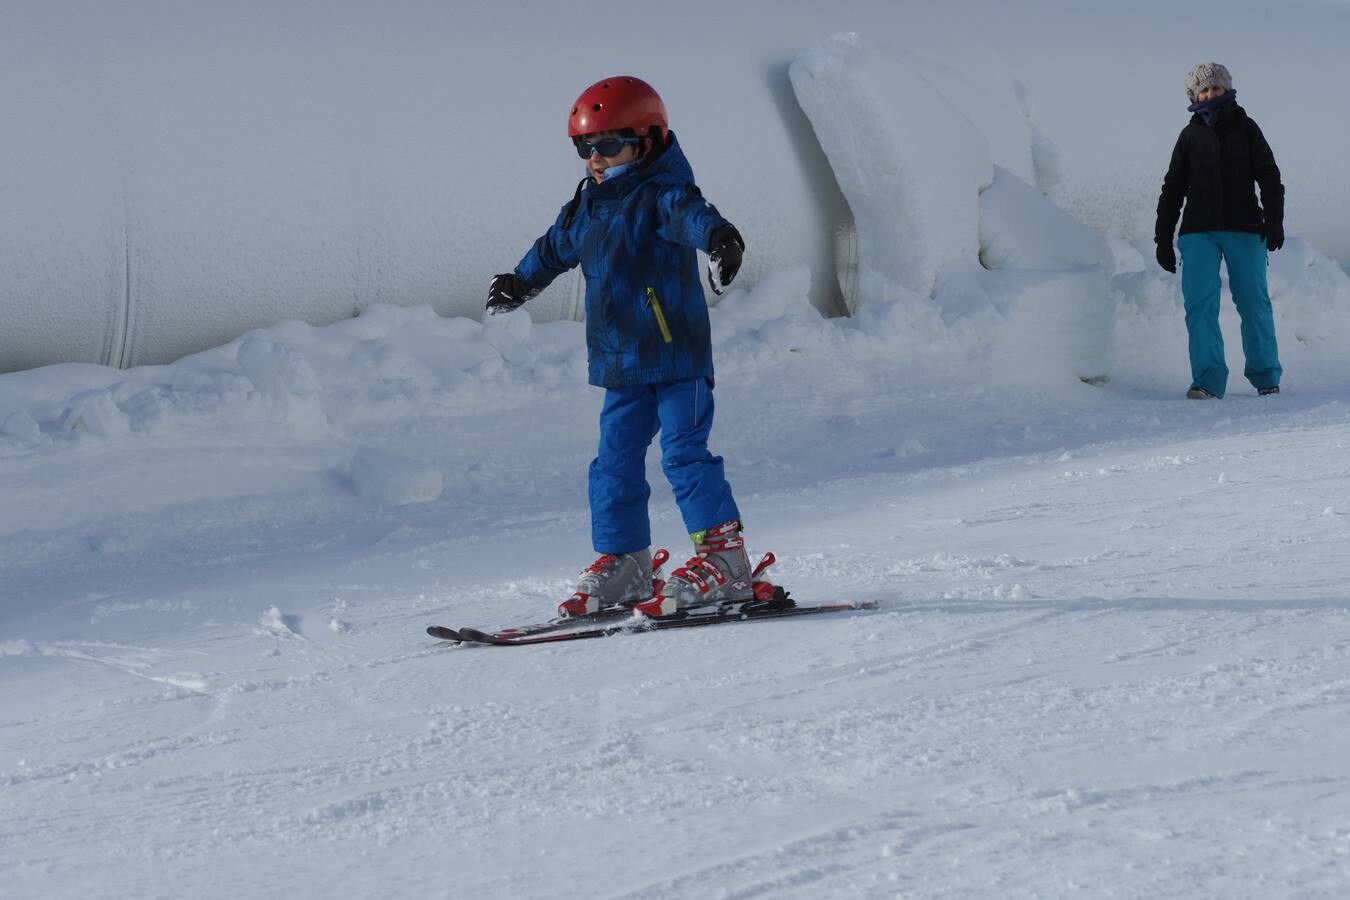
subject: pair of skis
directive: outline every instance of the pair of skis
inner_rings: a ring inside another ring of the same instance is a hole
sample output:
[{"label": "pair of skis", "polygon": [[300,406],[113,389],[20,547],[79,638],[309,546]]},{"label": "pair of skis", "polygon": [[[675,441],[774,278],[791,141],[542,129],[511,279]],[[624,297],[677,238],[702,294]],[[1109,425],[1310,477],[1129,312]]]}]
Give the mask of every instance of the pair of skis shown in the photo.
[{"label": "pair of skis", "polygon": [[[454,629],[438,625],[429,626],[426,630],[430,636],[444,641],[502,646],[531,645],[607,637],[620,634],[706,626],[763,619],[782,618],[876,608],[876,602],[841,603],[799,606],[783,588],[763,581],[755,581],[753,599],[679,611],[669,616],[647,617],[627,606],[608,607],[588,615],[560,617],[535,624],[489,632],[473,628]],[[772,553],[766,555],[753,574],[757,576],[775,561]]]},{"label": "pair of skis", "polygon": [[669,616],[650,618],[626,608],[605,609],[589,616],[549,620],[538,624],[487,632],[472,628],[453,629],[437,625],[426,628],[430,636],[447,641],[503,646],[530,645],[607,637],[620,634],[705,626],[738,622],[877,608],[876,602],[843,603],[799,606],[779,587],[770,601],[754,600],[712,607],[681,611]]}]

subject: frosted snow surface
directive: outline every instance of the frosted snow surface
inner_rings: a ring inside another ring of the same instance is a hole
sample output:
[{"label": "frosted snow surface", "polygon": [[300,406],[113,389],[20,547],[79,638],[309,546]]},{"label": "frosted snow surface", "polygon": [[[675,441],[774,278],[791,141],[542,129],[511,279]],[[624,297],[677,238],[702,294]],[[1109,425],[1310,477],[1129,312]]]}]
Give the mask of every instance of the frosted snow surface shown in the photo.
[{"label": "frosted snow surface", "polygon": [[[0,566],[0,881],[18,897],[245,896],[683,897],[1102,896],[1334,897],[1350,880],[1350,762],[1343,742],[1350,706],[1348,374],[1337,346],[1289,339],[1287,392],[1260,400],[1243,387],[1207,405],[1184,400],[1184,348],[1174,277],[1144,270],[1116,275],[1123,355],[1112,382],[1011,389],[970,377],[981,346],[969,332],[916,318],[904,300],[875,304],[854,320],[823,320],[809,302],[806,269],[783,269],[727,294],[713,311],[720,409],[714,437],[747,518],[752,553],[776,551],[775,577],[803,600],[877,600],[879,611],[531,648],[462,648],[427,639],[426,624],[494,626],[544,618],[590,557],[584,483],[601,393],[584,385],[584,340],[579,324],[532,325],[523,310],[483,325],[417,308],[378,307],[326,329],[286,323],[170,366],[122,372],[67,365],[0,378]],[[1350,300],[1350,279],[1296,245],[1281,276],[1283,304],[1312,316]],[[678,554],[688,547],[653,458],[655,535]]]}]

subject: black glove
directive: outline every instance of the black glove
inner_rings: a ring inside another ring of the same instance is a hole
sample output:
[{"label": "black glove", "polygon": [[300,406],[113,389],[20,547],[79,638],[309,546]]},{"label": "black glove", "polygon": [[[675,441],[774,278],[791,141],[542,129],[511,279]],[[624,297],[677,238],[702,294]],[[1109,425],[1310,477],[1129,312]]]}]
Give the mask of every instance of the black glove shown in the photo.
[{"label": "black glove", "polygon": [[1277,222],[1265,224],[1262,235],[1268,251],[1273,252],[1280,249],[1284,243],[1285,237],[1283,225]]},{"label": "black glove", "polygon": [[514,310],[539,293],[542,289],[529,284],[513,272],[496,275],[490,285],[486,308],[490,315]]},{"label": "black glove", "polygon": [[733,281],[740,268],[743,258],[744,242],[734,225],[726,224],[713,231],[710,237],[708,282],[714,293],[719,294]]},{"label": "black glove", "polygon": [[1169,241],[1165,243],[1158,243],[1156,250],[1156,258],[1160,266],[1169,273],[1175,274],[1177,270],[1177,260],[1173,244]]}]

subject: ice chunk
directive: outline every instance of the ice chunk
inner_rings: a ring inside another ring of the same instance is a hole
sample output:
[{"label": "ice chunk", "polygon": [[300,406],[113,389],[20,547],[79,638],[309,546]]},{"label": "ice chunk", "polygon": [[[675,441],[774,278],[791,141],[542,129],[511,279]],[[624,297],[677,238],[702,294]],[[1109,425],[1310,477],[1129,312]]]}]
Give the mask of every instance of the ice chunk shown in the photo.
[{"label": "ice chunk", "polygon": [[1113,272],[1116,256],[1103,238],[1057,206],[1026,182],[1004,169],[995,166],[993,183],[979,195],[980,260],[987,268],[1064,269],[1098,265],[1108,278]]},{"label": "ice chunk", "polygon": [[885,290],[886,281],[925,295],[932,292],[940,267],[954,260],[976,260],[978,251],[979,190],[993,182],[992,161],[985,136],[930,83],[900,58],[878,51],[851,32],[834,36],[825,46],[806,51],[790,66],[789,75],[798,101],[810,120],[853,214],[858,236],[860,303],[878,299],[867,295]]}]

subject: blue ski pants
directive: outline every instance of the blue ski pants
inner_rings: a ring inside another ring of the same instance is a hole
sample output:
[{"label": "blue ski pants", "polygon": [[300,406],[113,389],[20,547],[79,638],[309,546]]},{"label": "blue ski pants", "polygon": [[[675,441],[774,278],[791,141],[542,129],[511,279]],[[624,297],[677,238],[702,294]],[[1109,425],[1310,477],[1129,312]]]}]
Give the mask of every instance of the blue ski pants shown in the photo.
[{"label": "blue ski pants", "polygon": [[1178,240],[1182,258],[1182,286],[1193,387],[1202,387],[1217,398],[1225,395],[1229,375],[1219,323],[1221,282],[1219,269],[1221,260],[1226,263],[1231,291],[1241,322],[1241,337],[1245,361],[1244,376],[1257,389],[1279,386],[1282,370],[1279,360],[1272,308],[1267,285],[1267,250],[1260,236],[1252,233],[1229,231],[1207,231],[1184,234]]},{"label": "blue ski pants", "polygon": [[646,452],[654,436],[661,432],[662,467],[673,490],[687,532],[693,533],[739,518],[739,513],[724,473],[722,458],[712,455],[707,446],[714,413],[711,379],[697,378],[676,382],[607,389],[600,417],[599,450],[589,469],[589,495],[594,549],[599,553],[628,553],[651,546],[651,533],[648,506],[650,487],[646,479]]}]

